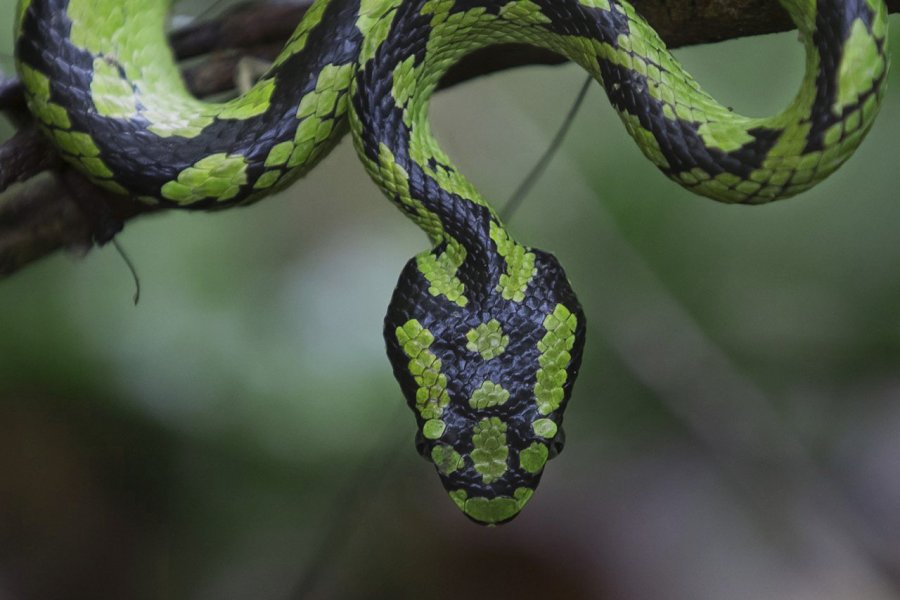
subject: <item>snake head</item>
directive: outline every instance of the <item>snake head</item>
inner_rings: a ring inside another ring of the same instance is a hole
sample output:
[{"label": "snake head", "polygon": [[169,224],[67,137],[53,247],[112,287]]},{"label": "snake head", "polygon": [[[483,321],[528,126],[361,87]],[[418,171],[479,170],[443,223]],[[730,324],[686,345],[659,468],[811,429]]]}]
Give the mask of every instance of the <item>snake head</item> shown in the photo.
[{"label": "snake head", "polygon": [[461,295],[439,293],[438,276],[427,267],[440,262],[441,247],[413,258],[402,272],[385,320],[385,339],[394,371],[417,422],[416,446],[419,453],[434,465],[451,499],[471,520],[489,525],[507,522],[518,514],[534,493],[547,461],[560,453],[565,439],[562,427],[563,412],[576,377],[584,344],[584,315],[561,267],[552,255],[528,248],[533,260],[533,273],[515,294],[501,283],[511,281],[503,267],[483,270],[478,281],[465,277]]}]

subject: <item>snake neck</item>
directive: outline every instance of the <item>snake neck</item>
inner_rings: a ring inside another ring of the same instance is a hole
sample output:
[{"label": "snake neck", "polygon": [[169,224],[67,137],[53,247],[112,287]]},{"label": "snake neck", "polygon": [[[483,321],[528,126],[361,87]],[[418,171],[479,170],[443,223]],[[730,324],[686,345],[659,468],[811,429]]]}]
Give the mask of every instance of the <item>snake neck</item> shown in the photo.
[{"label": "snake neck", "polygon": [[[511,520],[526,504],[539,483],[546,462],[558,453],[563,444],[562,416],[577,374],[584,341],[584,314],[562,268],[552,255],[520,244],[512,238],[497,215],[439,148],[427,122],[428,101],[443,72],[466,53],[497,38],[507,25],[521,29],[523,16],[515,12],[527,3],[476,3],[405,1],[383,15],[382,23],[374,27],[386,36],[374,52],[362,58],[351,95],[350,124],[357,150],[373,179],[399,208],[427,234],[434,248],[415,257],[404,268],[385,317],[384,332],[388,356],[419,428],[416,445],[421,455],[434,464],[450,497],[467,516],[480,523],[495,524]],[[465,10],[472,7],[486,22],[478,23]],[[471,22],[473,27],[459,29],[457,25]]]},{"label": "snake neck", "polygon": [[[374,179],[398,208],[427,234],[432,244],[432,250],[420,254],[417,259],[419,269],[431,282],[436,292],[454,303],[463,305],[473,300],[484,300],[494,292],[503,274],[511,269],[507,259],[524,258],[528,253],[527,249],[513,241],[494,212],[475,192],[463,195],[446,187],[448,177],[458,177],[457,181],[463,181],[452,166],[434,161],[422,165],[410,157],[409,145],[402,142],[391,144],[390,140],[397,140],[397,136],[386,136],[372,151],[379,158],[365,162]],[[364,138],[377,139],[377,131],[367,127]],[[358,114],[364,119],[368,117],[364,107]],[[372,122],[381,122],[382,116],[372,117]],[[415,127],[406,130],[412,135]],[[363,155],[370,156],[368,148]]]},{"label": "snake neck", "polygon": [[432,22],[440,16],[445,17],[449,4],[445,2],[387,2],[392,6],[373,25],[373,29],[388,30],[387,37],[369,57],[364,55],[351,92],[350,124],[355,145],[370,175],[392,202],[427,234],[433,246],[432,251],[418,255],[419,270],[431,280],[436,291],[454,303],[462,305],[471,300],[485,302],[498,291],[504,295],[521,297],[534,271],[534,257],[530,250],[513,239],[497,214],[453,164],[434,138],[427,119],[429,100],[445,70],[477,46],[450,35],[435,46]]}]

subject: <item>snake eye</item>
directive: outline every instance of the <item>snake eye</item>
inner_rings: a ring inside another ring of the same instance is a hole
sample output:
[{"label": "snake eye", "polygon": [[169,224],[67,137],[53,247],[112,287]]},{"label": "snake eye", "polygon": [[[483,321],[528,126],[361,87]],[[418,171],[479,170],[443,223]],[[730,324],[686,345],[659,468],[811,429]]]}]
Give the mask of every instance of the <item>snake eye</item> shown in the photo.
[{"label": "snake eye", "polygon": [[415,446],[416,450],[420,455],[424,459],[430,461],[430,458],[428,446],[428,442],[423,435],[421,431],[417,431],[415,438]]},{"label": "snake eye", "polygon": [[556,458],[562,451],[565,444],[565,434],[564,429],[560,427],[557,434],[549,445],[549,450],[548,459]]}]

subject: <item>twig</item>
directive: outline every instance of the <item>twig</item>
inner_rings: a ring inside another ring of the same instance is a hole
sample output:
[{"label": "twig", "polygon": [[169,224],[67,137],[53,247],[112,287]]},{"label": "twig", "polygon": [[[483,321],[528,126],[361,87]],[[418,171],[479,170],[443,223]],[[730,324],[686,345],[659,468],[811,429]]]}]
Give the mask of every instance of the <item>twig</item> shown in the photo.
[{"label": "twig", "polygon": [[545,151],[539,160],[512,194],[506,204],[499,213],[504,221],[509,221],[521,205],[526,196],[549,165],[561,146],[573,123],[585,99],[593,81],[593,77],[587,76],[564,120]]},{"label": "twig", "polygon": [[14,183],[24,181],[45,170],[52,170],[60,168],[60,159],[45,137],[38,132],[32,125],[19,130],[10,140],[0,145],[0,186],[0,193]]},{"label": "twig", "polygon": [[6,78],[0,77],[0,110],[7,111],[21,111],[26,109],[25,103],[24,90],[20,81],[16,78]]}]

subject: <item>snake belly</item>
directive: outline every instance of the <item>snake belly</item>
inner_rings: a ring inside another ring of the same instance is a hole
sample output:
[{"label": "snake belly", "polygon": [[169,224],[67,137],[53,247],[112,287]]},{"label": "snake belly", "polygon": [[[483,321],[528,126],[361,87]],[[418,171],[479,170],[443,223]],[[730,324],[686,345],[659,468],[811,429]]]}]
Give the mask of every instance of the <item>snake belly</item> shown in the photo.
[{"label": "snake belly", "polygon": [[586,317],[561,267],[552,255],[516,242],[493,210],[443,152],[428,129],[427,102],[444,72],[469,52],[497,43],[526,43],[550,49],[583,66],[602,86],[639,148],[665,175],[695,192],[727,203],[765,203],[804,191],[828,176],[851,155],[873,123],[884,91],[887,67],[887,21],[884,0],[780,0],[799,30],[807,57],[805,74],[796,98],[782,113],[765,119],[740,116],[705,93],[628,2],[617,0],[316,0],[267,73],[246,94],[225,103],[200,102],[187,93],[164,37],[169,2],[162,0],[21,0],[16,23],[18,72],[26,87],[29,108],[63,157],[98,186],[148,202],[191,209],[213,209],[257,200],[311,170],[349,128],[363,165],[390,200],[428,235],[433,247],[410,260],[401,275],[383,324],[388,356],[417,424],[416,448],[433,463],[452,501],[473,521],[492,525],[513,519],[532,496],[547,462],[563,448],[562,418],[581,362]]}]

